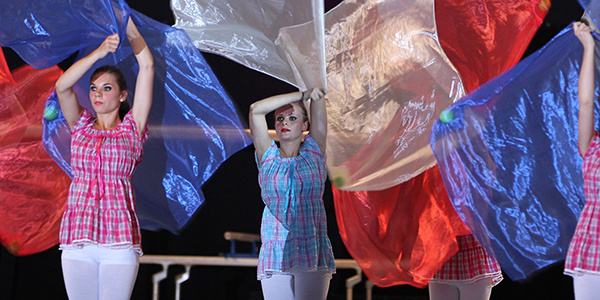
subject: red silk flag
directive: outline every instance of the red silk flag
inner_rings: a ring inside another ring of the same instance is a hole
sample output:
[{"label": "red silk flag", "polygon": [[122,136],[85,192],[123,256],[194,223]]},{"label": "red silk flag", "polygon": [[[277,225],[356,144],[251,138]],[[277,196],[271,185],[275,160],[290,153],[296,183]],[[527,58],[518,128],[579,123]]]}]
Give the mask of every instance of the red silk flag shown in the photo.
[{"label": "red silk flag", "polygon": [[341,236],[349,252],[372,282],[383,287],[401,284],[409,284],[421,288],[426,286],[431,277],[447,259],[459,250],[454,236],[467,235],[469,231],[454,210],[443,185],[440,173],[436,166],[407,182],[382,191],[373,191],[357,192],[343,191],[333,188],[338,224]]},{"label": "red silk flag", "polygon": [[63,71],[56,66],[41,70],[36,70],[29,66],[20,67],[11,74],[3,54],[0,50],[0,242],[14,255],[21,256],[41,252],[57,244],[59,228],[70,183],[70,179],[42,147],[42,120],[45,101],[54,89],[54,84]]}]

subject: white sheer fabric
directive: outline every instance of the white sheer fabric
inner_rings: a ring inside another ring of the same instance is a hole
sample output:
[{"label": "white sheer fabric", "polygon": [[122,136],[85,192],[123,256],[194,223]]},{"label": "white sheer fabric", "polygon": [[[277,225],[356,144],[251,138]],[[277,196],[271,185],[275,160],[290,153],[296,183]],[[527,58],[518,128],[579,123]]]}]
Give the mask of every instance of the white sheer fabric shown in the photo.
[{"label": "white sheer fabric", "polygon": [[[324,23],[325,57],[327,85],[328,133],[327,149],[329,177],[342,190],[382,190],[406,181],[435,165],[436,161],[429,145],[430,130],[434,121],[442,110],[465,94],[460,77],[442,50],[436,33],[433,0],[347,0],[325,14]],[[177,18],[176,26],[185,29],[201,50],[217,53],[304,89],[318,86],[319,59],[311,55],[321,55],[318,41],[319,31],[314,28],[320,21],[318,15],[313,24],[307,1],[270,1],[264,0],[244,1],[172,0],[172,7]]]},{"label": "white sheer fabric", "polygon": [[457,72],[443,52],[437,37],[432,0],[390,0],[384,1],[363,0],[344,2],[326,14],[327,79],[329,87],[327,96],[329,131],[327,148],[329,176],[339,189],[346,190],[381,190],[397,185],[410,179],[436,164],[429,142],[430,131],[434,121],[442,110],[464,95],[464,88]]},{"label": "white sheer fabric", "polygon": [[[175,27],[185,30],[200,50],[222,55],[252,69],[268,74],[304,90],[317,86],[325,87],[325,60],[323,30],[324,6],[323,0],[218,0],[171,0],[171,6],[176,20]],[[307,42],[296,48],[294,44],[281,45],[281,39],[286,39],[279,30],[285,27],[294,26],[309,22],[309,27],[305,29],[302,43]]]}]

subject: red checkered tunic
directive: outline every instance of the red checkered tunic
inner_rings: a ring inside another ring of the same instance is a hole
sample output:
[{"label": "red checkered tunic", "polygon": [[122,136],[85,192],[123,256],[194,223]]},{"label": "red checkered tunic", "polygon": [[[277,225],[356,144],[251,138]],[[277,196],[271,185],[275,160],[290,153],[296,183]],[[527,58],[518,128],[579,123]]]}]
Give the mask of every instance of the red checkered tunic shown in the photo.
[{"label": "red checkered tunic", "polygon": [[73,128],[71,138],[71,161],[73,180],[70,189],[65,212],[62,219],[60,234],[61,249],[67,249],[73,247],[82,247],[87,244],[94,244],[119,249],[130,248],[141,253],[141,235],[137,217],[135,211],[135,202],[134,193],[131,181],[135,168],[141,160],[144,143],[147,139],[148,133],[147,126],[140,138],[131,111],[127,114],[122,122],[114,130],[104,130],[92,129],[96,119],[85,108],[82,115]]},{"label": "red checkered tunic", "polygon": [[597,132],[585,155],[583,165],[584,186],[585,204],[578,221],[574,235],[571,240],[565,263],[565,268],[564,273],[571,276],[578,275],[585,273],[589,274],[600,275],[600,202],[600,138]]},{"label": "red checkered tunic", "polygon": [[463,282],[473,281],[487,277],[491,278],[494,285],[498,284],[503,278],[499,264],[485,252],[483,248],[472,235],[457,236],[459,251],[444,264],[430,281],[434,282],[453,281],[465,281]]}]

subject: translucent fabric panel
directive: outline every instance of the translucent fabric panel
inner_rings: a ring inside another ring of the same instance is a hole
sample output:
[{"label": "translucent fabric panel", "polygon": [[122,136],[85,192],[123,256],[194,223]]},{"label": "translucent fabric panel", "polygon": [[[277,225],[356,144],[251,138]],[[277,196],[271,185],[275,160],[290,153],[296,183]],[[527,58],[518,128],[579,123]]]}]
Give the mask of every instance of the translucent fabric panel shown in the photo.
[{"label": "translucent fabric panel", "polygon": [[[341,233],[347,248],[363,268],[371,281],[378,285],[407,284],[422,286],[438,267],[444,263],[448,253],[456,243],[452,229],[463,234],[460,224],[448,223],[447,227],[440,230],[426,231],[427,227],[419,227],[415,220],[434,223],[439,222],[439,218],[448,218],[454,214],[453,210],[438,210],[435,216],[424,211],[419,211],[423,215],[406,217],[397,207],[414,198],[424,203],[415,204],[426,208],[438,202],[440,206],[449,207],[448,196],[445,189],[439,187],[444,186],[437,165],[406,182],[382,191],[336,192],[334,196]],[[466,6],[452,1],[436,1],[436,14],[435,18],[441,45],[462,76],[466,74],[464,84],[470,89],[496,75],[518,61],[524,50],[522,46],[530,41],[547,12],[547,4],[541,5],[544,1],[515,1],[501,5],[496,1],[468,1]],[[398,232],[406,234],[407,230],[411,230],[416,236],[393,237],[389,241],[372,237]],[[384,218],[381,223],[362,221],[368,218],[382,219],[381,211],[394,211],[393,217],[388,221]],[[412,258],[410,268],[406,268],[406,257]],[[479,240],[487,239],[486,235],[478,235]],[[414,240],[423,240],[422,244],[415,244]],[[438,249],[441,249],[439,257],[434,255]],[[515,33],[511,37],[504,32]],[[395,194],[387,193],[383,191],[395,191]],[[355,213],[360,208],[360,214]]]},{"label": "translucent fabric panel", "polygon": [[408,284],[421,288],[426,286],[429,280],[446,261],[457,252],[458,248],[455,236],[468,235],[469,231],[458,216],[448,199],[437,168],[431,168],[408,182],[385,190],[358,192],[343,191],[333,188],[337,219],[341,236],[349,252],[372,282],[378,286],[384,287],[402,284]]},{"label": "translucent fabric panel", "polygon": [[20,67],[11,73],[7,66],[2,51],[0,51],[0,241],[5,248],[14,255],[21,256],[41,252],[57,244],[60,223],[63,212],[70,180],[68,176],[57,166],[43,148],[41,136],[42,128],[40,123],[43,113],[45,100],[53,90],[55,81],[63,72],[56,66],[38,71],[28,66]]},{"label": "translucent fabric panel", "polygon": [[429,130],[439,112],[464,95],[461,80],[440,47],[435,26],[432,1],[411,1],[399,0],[377,1],[345,1],[326,14],[327,71],[329,90],[327,96],[328,122],[328,167],[330,178],[340,190],[382,190],[409,180],[435,164],[435,160],[428,144]]},{"label": "translucent fabric panel", "polygon": [[515,65],[521,58],[538,28],[542,23],[550,7],[550,0],[520,1],[492,0],[435,0],[436,24],[441,45],[444,51],[461,76],[467,92],[470,92],[491,79]]},{"label": "translucent fabric panel", "polygon": [[[124,33],[124,24],[130,14],[149,46],[155,59],[154,101],[150,117],[150,135],[144,150],[144,157],[132,180],[136,192],[138,215],[143,229],[165,229],[176,231],[184,226],[204,201],[201,187],[225,159],[251,143],[237,114],[235,107],[203,58],[185,32],[160,23],[130,9],[124,1],[79,1],[71,6],[61,1],[48,1],[39,6],[36,1],[25,1],[17,2],[22,6],[10,8],[20,13],[22,19],[14,24],[6,24],[4,16],[12,14],[6,11],[0,12],[0,43],[13,47],[23,59],[41,68],[48,62],[55,62],[80,50],[79,57],[88,54],[102,42],[106,36],[114,32]],[[70,175],[69,133],[63,117],[60,113],[55,119],[44,120],[44,134],[45,148],[63,169]],[[121,33],[122,43],[118,51],[98,62],[96,66],[107,64],[117,65],[124,72],[130,87],[129,93],[132,97],[137,65],[125,36]],[[75,87],[82,106],[91,108],[88,95],[90,71]],[[48,99],[47,106],[58,106],[55,95]],[[63,8],[59,18],[54,18],[58,7]],[[59,54],[53,47],[54,43],[62,46]],[[45,4],[57,2],[55,6]]]},{"label": "translucent fabric panel", "polygon": [[[325,15],[325,49],[328,92],[327,96],[329,127],[328,152],[328,168],[332,179],[342,190],[371,190],[384,189],[409,179],[433,165],[435,160],[428,144],[428,132],[433,120],[441,110],[464,94],[460,79],[441,50],[435,31],[433,15],[433,1],[406,1],[394,0],[384,1],[363,0],[343,2]],[[301,83],[281,74],[283,69],[294,69],[304,65],[312,66],[317,60],[303,54],[320,52],[318,34],[313,22],[303,23],[311,20],[309,2],[287,1],[180,1],[172,0],[172,6],[177,20],[176,27],[184,28],[202,51],[214,52],[293,84],[301,88],[315,86]],[[319,74],[300,71],[303,83]],[[312,7],[323,6],[322,1],[314,2]],[[315,22],[322,18],[315,15]]]},{"label": "translucent fabric panel", "polygon": [[[185,30],[200,50],[224,56],[245,66],[272,76],[304,90],[315,87],[326,87],[325,74],[325,62],[323,21],[324,7],[323,0],[309,0],[305,1],[283,0],[214,1],[210,0],[171,0],[171,5],[176,21],[174,27]],[[310,22],[308,29],[303,32],[302,41],[297,47],[285,43],[286,35],[282,29]]]},{"label": "translucent fabric panel", "polygon": [[26,63],[39,69],[56,65],[74,53],[89,46],[94,46],[103,41],[108,34],[117,32],[123,37],[125,32],[122,23],[126,16],[128,6],[124,1],[112,0],[96,1],[92,0],[72,1],[51,0],[41,1],[23,0],[25,1],[4,1],[0,13],[0,44],[4,47],[9,47],[15,50]]},{"label": "translucent fabric panel", "polygon": [[506,72],[487,83],[451,107],[454,119],[447,123],[436,122],[432,131],[431,142],[450,198],[461,217],[476,237],[490,237],[480,241],[489,253],[493,253],[505,272],[514,280],[521,279],[550,264],[564,259],[579,215],[584,203],[582,175],[582,159],[577,150],[577,117],[578,111],[577,88],[580,64],[583,48],[569,26],[544,47]]},{"label": "translucent fabric panel", "polygon": [[[429,2],[391,1],[347,1],[326,14],[327,73],[330,90],[328,94],[329,134],[329,167],[331,179],[343,190],[377,190],[403,182],[432,166],[434,162],[428,149],[420,147],[428,136],[432,120],[442,108],[463,95],[460,79],[453,71],[454,67],[466,75],[472,89],[516,63],[547,12],[549,4],[545,1],[529,1],[513,2],[509,5],[495,1],[473,1],[457,3],[450,1],[435,1],[435,10],[442,12],[440,17],[435,17]],[[446,59],[438,44],[443,47],[451,61]],[[297,40],[302,34],[296,34],[290,40]],[[483,18],[481,11],[488,13]]]}]

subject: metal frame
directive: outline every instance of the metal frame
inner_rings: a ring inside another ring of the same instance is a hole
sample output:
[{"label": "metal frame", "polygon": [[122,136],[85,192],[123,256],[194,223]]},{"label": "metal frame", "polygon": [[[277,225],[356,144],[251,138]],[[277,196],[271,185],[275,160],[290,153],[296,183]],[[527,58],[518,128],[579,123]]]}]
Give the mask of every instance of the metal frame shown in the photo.
[{"label": "metal frame", "polygon": [[[140,264],[157,264],[162,266],[162,270],[156,273],[152,276],[153,284],[153,300],[159,300],[159,283],[167,277],[168,269],[171,265],[181,265],[185,267],[185,272],[176,276],[175,280],[176,284],[175,291],[175,300],[180,300],[180,288],[181,284],[189,279],[192,266],[215,266],[238,267],[257,267],[258,262],[258,258],[238,257],[208,256],[187,256],[165,255],[144,255],[140,257]],[[356,275],[352,276],[346,280],[346,299],[351,300],[353,296],[353,287],[362,281],[362,271],[354,259],[336,259],[335,264],[337,269],[355,269]]]}]

